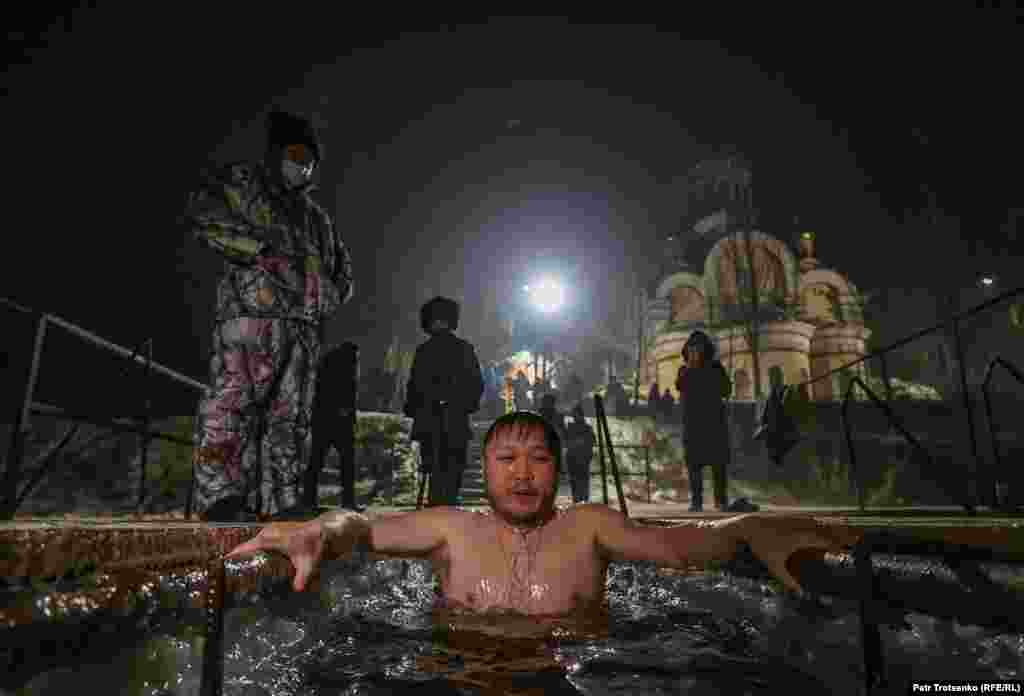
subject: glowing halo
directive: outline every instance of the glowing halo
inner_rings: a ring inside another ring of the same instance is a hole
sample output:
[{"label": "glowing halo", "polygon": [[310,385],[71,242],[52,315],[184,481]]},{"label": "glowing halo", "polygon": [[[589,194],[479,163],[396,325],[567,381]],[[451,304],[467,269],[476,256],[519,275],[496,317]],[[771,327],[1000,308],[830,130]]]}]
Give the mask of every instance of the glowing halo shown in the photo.
[{"label": "glowing halo", "polygon": [[563,306],[565,299],[565,294],[563,286],[552,278],[543,278],[537,283],[524,286],[524,290],[529,294],[531,303],[542,312],[548,314],[555,312]]}]

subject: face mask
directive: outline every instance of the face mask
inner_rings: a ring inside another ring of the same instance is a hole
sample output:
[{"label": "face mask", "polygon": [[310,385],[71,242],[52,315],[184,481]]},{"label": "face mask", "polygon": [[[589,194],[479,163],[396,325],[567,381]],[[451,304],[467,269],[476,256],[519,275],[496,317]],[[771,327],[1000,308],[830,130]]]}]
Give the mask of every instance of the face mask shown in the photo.
[{"label": "face mask", "polygon": [[287,158],[282,161],[282,175],[289,188],[299,188],[308,184],[312,176],[313,165],[302,166]]}]

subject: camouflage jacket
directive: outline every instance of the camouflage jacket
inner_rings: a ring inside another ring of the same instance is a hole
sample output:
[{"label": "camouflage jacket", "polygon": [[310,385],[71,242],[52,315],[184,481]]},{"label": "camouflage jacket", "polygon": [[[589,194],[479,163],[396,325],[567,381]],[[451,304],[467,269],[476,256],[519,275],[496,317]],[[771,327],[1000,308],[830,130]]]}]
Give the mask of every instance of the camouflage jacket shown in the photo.
[{"label": "camouflage jacket", "polygon": [[204,173],[202,185],[189,196],[185,216],[186,223],[199,241],[225,258],[225,271],[218,285],[216,319],[221,322],[239,317],[255,317],[301,319],[319,323],[352,296],[352,271],[349,253],[334,229],[329,216],[310,196],[311,187],[289,193],[269,176],[263,164],[234,164]]}]

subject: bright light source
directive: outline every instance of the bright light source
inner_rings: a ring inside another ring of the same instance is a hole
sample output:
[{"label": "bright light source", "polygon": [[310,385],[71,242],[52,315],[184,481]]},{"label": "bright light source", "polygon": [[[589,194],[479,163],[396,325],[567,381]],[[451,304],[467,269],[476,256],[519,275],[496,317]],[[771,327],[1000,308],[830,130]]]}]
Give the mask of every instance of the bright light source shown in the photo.
[{"label": "bright light source", "polygon": [[995,284],[995,279],[990,276],[985,276],[980,279],[981,284],[986,287],[990,287]]},{"label": "bright light source", "polygon": [[564,291],[560,284],[549,278],[545,278],[539,284],[532,287],[528,286],[525,288],[530,294],[532,303],[541,311],[547,313],[551,313],[558,310],[562,305],[564,301]]}]

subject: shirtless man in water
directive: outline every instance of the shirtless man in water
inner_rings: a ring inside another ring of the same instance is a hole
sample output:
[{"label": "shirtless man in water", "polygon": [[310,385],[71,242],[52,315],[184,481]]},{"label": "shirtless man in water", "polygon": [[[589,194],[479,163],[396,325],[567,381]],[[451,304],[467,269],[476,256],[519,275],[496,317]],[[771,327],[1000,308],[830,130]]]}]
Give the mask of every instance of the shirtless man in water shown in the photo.
[{"label": "shirtless man in water", "polygon": [[555,505],[561,449],[555,429],[538,414],[520,411],[497,418],[484,439],[486,489],[493,514],[476,513],[451,507],[435,507],[409,513],[371,518],[357,513],[334,510],[306,523],[270,523],[254,538],[230,551],[226,559],[268,550],[288,555],[296,570],[293,586],[296,591],[304,591],[322,559],[342,557],[357,548],[388,556],[430,559],[437,575],[446,607],[481,611],[507,609],[533,616],[565,615],[603,604],[607,565],[613,561],[652,561],[662,567],[681,568],[730,559],[743,542],[789,590],[803,592],[784,564],[789,556],[799,550],[841,551],[844,540],[810,518],[747,514],[694,526],[647,527],[633,523],[619,512],[602,504],[582,504],[560,512]]}]

